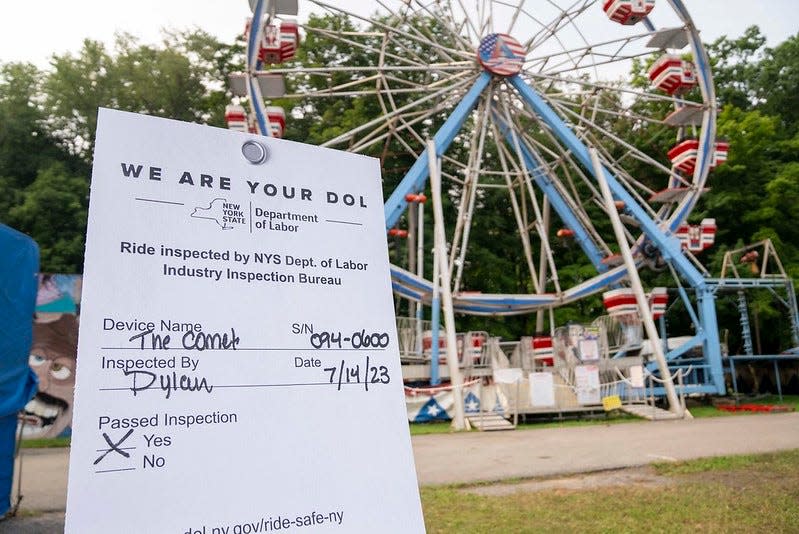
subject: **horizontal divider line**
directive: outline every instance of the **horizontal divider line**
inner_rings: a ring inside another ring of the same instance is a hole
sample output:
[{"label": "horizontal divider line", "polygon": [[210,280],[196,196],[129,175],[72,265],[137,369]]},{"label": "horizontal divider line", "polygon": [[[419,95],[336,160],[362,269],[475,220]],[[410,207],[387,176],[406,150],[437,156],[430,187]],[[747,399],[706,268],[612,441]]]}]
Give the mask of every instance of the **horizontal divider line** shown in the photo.
[{"label": "horizontal divider line", "polygon": [[[337,382],[330,383],[326,382],[317,382],[315,383],[294,383],[272,384],[250,384],[228,385],[210,385],[212,389],[241,388],[257,388],[280,387],[313,386],[330,386],[339,387]],[[117,388],[99,388],[99,391],[131,391],[131,387],[119,387]],[[146,391],[163,392],[161,388],[150,387],[146,389],[137,390],[137,394]],[[366,382],[361,381],[355,382],[342,382],[341,385],[362,385]],[[368,382],[369,384],[382,385],[387,385],[380,382]],[[193,394],[196,391],[188,391]]]},{"label": "horizontal divider line", "polygon": [[346,221],[334,220],[326,219],[325,221],[327,222],[334,223],[352,225],[363,226],[363,223],[354,222]]},{"label": "horizontal divider line", "polygon": [[162,351],[182,351],[195,353],[210,352],[262,351],[352,351],[386,351],[388,348],[373,348],[369,347],[357,348],[315,348],[311,347],[303,348],[246,348],[224,349],[205,349],[201,350],[191,349],[187,349],[179,347],[161,348],[155,348],[147,347],[143,348],[129,347],[100,347],[100,350],[120,350],[143,351],[155,350]]}]

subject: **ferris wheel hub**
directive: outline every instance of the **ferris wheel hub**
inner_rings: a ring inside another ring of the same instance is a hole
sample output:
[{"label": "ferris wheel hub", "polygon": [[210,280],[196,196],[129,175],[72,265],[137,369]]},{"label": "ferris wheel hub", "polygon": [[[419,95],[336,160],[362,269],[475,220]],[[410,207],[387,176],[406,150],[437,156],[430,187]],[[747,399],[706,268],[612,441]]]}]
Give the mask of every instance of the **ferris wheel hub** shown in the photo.
[{"label": "ferris wheel hub", "polygon": [[480,65],[487,71],[493,74],[501,76],[511,76],[519,73],[522,69],[527,51],[521,43],[509,35],[500,33],[493,33],[484,37],[481,41],[477,51],[477,58]]}]

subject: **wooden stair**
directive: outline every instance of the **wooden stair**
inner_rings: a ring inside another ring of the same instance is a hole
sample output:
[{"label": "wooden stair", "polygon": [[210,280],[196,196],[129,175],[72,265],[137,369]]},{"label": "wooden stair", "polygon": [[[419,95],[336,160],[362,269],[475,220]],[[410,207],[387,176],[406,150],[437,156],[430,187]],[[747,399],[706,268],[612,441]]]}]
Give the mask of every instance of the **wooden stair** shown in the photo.
[{"label": "wooden stair", "polygon": [[[625,404],[620,408],[623,412],[652,421],[673,420],[680,419],[682,418],[669,411],[646,404]],[[690,418],[690,415],[686,409],[686,418]]]},{"label": "wooden stair", "polygon": [[515,430],[516,427],[512,423],[502,416],[495,413],[479,413],[475,414],[468,414],[465,416],[471,426],[481,431]]}]

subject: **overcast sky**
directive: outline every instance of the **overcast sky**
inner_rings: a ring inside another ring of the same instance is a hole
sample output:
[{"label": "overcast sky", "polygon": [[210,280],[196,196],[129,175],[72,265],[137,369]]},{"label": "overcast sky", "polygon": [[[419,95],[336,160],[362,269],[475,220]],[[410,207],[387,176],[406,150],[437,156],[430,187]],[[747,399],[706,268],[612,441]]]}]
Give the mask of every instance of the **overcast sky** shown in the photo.
[{"label": "overcast sky", "polygon": [[[125,31],[138,37],[144,42],[158,42],[161,28],[187,29],[196,26],[213,34],[223,41],[230,42],[243,30],[244,22],[250,12],[247,0],[129,0],[125,1],[93,0],[39,0],[35,2],[24,2],[20,0],[0,0],[0,62],[17,61],[30,61],[44,68],[52,54],[79,50],[83,39],[90,38],[112,43],[114,32]],[[706,41],[711,41],[722,35],[739,36],[748,25],[758,25],[767,37],[769,45],[774,46],[799,31],[799,0],[683,0]],[[369,0],[329,0],[334,4],[351,6],[360,11],[371,11],[376,4]],[[299,0],[301,8],[300,19],[307,17],[307,2]],[[526,6],[533,6],[537,0],[528,0]]]}]

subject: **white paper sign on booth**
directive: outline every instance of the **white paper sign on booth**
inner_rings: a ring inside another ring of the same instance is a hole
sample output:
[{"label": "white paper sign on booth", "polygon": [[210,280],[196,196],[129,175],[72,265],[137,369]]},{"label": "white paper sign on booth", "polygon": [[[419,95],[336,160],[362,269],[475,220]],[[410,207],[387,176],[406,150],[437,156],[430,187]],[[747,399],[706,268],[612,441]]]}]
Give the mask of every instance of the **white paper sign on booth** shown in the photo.
[{"label": "white paper sign on booth", "polygon": [[579,341],[579,351],[581,360],[585,362],[590,361],[596,361],[600,359],[599,329],[595,327],[587,327],[583,333]]},{"label": "white paper sign on booth", "polygon": [[575,385],[577,400],[579,404],[586,405],[597,404],[601,403],[599,369],[594,365],[584,365],[574,367],[575,375]]},{"label": "white paper sign on booth", "polygon": [[629,367],[630,381],[630,385],[634,388],[643,388],[645,384],[644,383],[644,373],[643,366],[637,365]]},{"label": "white paper sign on booth", "polygon": [[507,368],[503,369],[496,369],[493,371],[493,375],[495,383],[504,384],[515,384],[523,380],[523,370],[520,368]]},{"label": "white paper sign on booth", "polygon": [[216,532],[424,532],[405,409],[389,275],[379,164],[376,159],[284,141],[128,113],[100,110],[92,178],[69,479],[66,532],[73,533],[133,533],[210,534]]},{"label": "white paper sign on booth", "polygon": [[555,406],[555,395],[553,375],[551,372],[533,372],[529,374],[530,398],[532,407],[550,407]]}]

